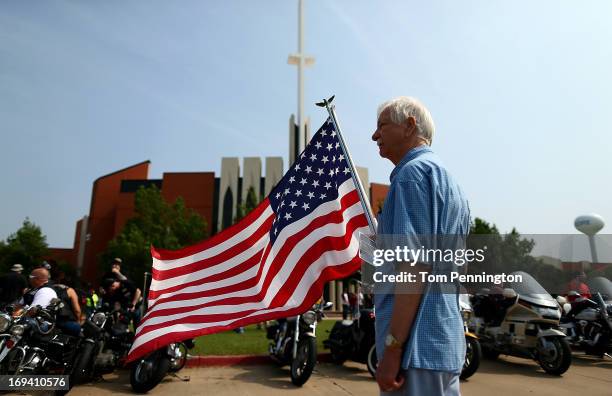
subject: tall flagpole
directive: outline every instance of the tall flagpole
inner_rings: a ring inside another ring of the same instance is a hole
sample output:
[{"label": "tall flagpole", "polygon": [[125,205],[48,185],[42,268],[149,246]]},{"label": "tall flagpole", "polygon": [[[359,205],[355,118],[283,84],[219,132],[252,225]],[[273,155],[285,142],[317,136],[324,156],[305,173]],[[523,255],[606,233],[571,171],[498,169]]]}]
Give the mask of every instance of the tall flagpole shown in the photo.
[{"label": "tall flagpole", "polygon": [[334,96],[329,99],[325,99],[321,102],[316,104],[317,106],[326,108],[337,132],[341,148],[349,165],[353,181],[357,189],[358,194],[368,221],[369,227],[372,234],[376,234],[377,227],[377,223],[370,206],[367,202],[365,191],[355,167],[351,156],[342,134],[335,111],[335,107],[332,103]]}]

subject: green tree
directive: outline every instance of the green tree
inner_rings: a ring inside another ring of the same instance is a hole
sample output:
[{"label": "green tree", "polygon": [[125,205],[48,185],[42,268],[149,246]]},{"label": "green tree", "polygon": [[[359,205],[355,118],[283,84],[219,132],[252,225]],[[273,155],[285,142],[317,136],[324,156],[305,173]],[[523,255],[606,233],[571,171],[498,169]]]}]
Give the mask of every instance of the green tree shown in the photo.
[{"label": "green tree", "polygon": [[259,200],[257,196],[253,187],[249,187],[246,198],[244,203],[237,205],[237,213],[233,223],[235,223],[239,221],[258,206]]},{"label": "green tree", "polygon": [[8,271],[13,264],[18,263],[22,264],[26,273],[41,264],[44,258],[48,253],[48,245],[46,241],[46,237],[42,232],[41,228],[26,218],[19,230],[12,234],[5,241],[0,241],[0,270],[4,272]]},{"label": "green tree", "polygon": [[534,240],[523,238],[514,227],[509,234],[500,234],[496,226],[476,217],[470,228],[470,234],[467,242],[468,248],[477,249],[486,248],[484,261],[480,263],[472,262],[468,268],[468,273],[479,274],[484,271],[488,274],[499,274],[504,273],[508,274],[515,271],[524,271],[532,276],[546,289],[552,293],[558,292],[567,281],[568,275],[558,269],[546,264],[532,256],[531,253],[535,245]]},{"label": "green tree", "polygon": [[205,220],[196,212],[185,207],[184,200],[180,197],[172,204],[167,203],[163,198],[159,189],[155,185],[147,188],[140,187],[135,196],[135,216],[128,220],[120,234],[109,243],[108,247],[101,258],[103,271],[107,271],[110,261],[115,257],[121,257],[123,261],[122,271],[133,280],[141,280],[145,271],[150,271],[152,262],[150,250],[151,246],[164,249],[179,249],[193,244],[207,237],[207,228]]}]

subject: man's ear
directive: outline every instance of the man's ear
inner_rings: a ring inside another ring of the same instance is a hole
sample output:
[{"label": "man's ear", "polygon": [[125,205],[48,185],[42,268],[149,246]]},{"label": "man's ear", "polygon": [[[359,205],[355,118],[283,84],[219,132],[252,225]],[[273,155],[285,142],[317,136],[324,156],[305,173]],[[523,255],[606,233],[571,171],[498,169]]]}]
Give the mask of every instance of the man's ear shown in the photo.
[{"label": "man's ear", "polygon": [[406,137],[407,137],[416,131],[416,119],[412,116],[410,116],[405,120],[404,125],[407,129],[406,133]]}]

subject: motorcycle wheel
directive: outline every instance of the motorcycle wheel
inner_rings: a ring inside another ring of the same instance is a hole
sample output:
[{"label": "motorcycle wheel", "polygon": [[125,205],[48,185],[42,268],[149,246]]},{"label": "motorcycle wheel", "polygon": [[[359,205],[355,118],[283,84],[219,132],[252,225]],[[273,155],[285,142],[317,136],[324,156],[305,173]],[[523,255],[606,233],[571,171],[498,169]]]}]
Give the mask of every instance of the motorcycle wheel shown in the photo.
[{"label": "motorcycle wheel", "polygon": [[338,365],[342,365],[347,359],[346,353],[340,347],[336,346],[330,346],[330,351],[331,359],[333,363]]},{"label": "motorcycle wheel", "polygon": [[74,364],[72,372],[70,376],[70,380],[73,385],[80,384],[87,382],[90,379],[92,374],[90,369],[92,366],[93,352],[94,354],[95,344],[86,342],[83,347],[79,352]]},{"label": "motorcycle wheel", "polygon": [[296,358],[291,361],[291,380],[294,385],[301,386],[309,379],[316,363],[317,351],[316,338],[312,337],[305,337],[298,342]]},{"label": "motorcycle wheel", "polygon": [[[568,342],[564,339],[555,337],[547,340],[554,345],[554,355],[550,357],[543,354],[538,351],[538,362],[545,372],[552,375],[562,375],[570,367],[572,358],[571,349]],[[539,348],[539,342],[538,344],[538,350]]]},{"label": "motorcycle wheel", "polygon": [[473,375],[477,370],[479,366],[482,355],[482,352],[480,344],[478,340],[470,337],[466,337],[466,353],[464,365],[461,373],[460,378],[465,380]]},{"label": "motorcycle wheel", "polygon": [[162,348],[152,353],[141,359],[133,365],[130,371],[130,382],[132,389],[135,393],[146,393],[162,381],[169,369],[170,365],[170,361],[166,354],[166,348]]},{"label": "motorcycle wheel", "polygon": [[376,378],[376,371],[378,363],[378,361],[375,344],[373,344],[368,352],[366,364],[369,372],[373,378]]},{"label": "motorcycle wheel", "polygon": [[177,347],[179,351],[179,357],[173,360],[170,365],[169,372],[177,372],[184,368],[186,364],[188,355],[188,349],[186,345],[183,342],[179,343]]},{"label": "motorcycle wheel", "polygon": [[485,358],[490,360],[494,360],[498,358],[500,354],[500,352],[490,348],[482,346],[481,348],[482,354]]}]

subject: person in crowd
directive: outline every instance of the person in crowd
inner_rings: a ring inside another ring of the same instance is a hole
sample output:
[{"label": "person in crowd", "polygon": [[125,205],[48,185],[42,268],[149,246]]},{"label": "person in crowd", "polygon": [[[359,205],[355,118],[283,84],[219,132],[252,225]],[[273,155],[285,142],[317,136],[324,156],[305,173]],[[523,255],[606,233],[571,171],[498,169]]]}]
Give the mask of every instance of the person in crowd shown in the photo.
[{"label": "person in crowd", "polygon": [[343,292],[345,293],[342,293],[342,316],[343,320],[347,320],[349,315],[350,308],[349,297],[347,292]]},{"label": "person in crowd", "polygon": [[57,327],[69,335],[78,336],[80,332],[83,319],[78,295],[74,289],[63,284],[58,283],[54,283],[51,287],[56,293],[58,297],[63,303],[63,307],[56,313],[56,323]]},{"label": "person in crowd", "polygon": [[29,277],[29,282],[31,287],[23,296],[21,303],[28,306],[38,306],[45,308],[50,304],[51,300],[57,298],[57,294],[48,283],[50,278],[48,269],[42,268],[33,269]]},{"label": "person in crowd", "polygon": [[11,268],[9,272],[0,276],[0,306],[5,306],[17,302],[23,295],[28,286],[25,278],[21,273],[24,267],[20,264],[14,264]]},{"label": "person in crowd", "polygon": [[581,297],[589,299],[591,298],[591,294],[590,289],[586,283],[586,274],[582,271],[578,271],[573,274],[573,277],[567,285],[565,293],[570,303],[574,302],[576,298],[575,294],[570,295],[570,292],[574,291],[578,293]]},{"label": "person in crowd", "polygon": [[[391,283],[375,286],[376,334],[376,348],[379,360],[376,377],[382,395],[460,396],[459,376],[465,359],[465,342],[462,318],[458,302],[459,284],[455,293],[443,292],[417,281],[413,284]],[[430,147],[434,132],[434,124],[430,113],[420,101],[407,97],[400,97],[384,103],[378,109],[377,127],[371,138],[376,142],[380,156],[391,161],[395,166],[390,176],[391,183],[378,224],[378,235],[401,236],[407,240],[417,239],[421,236],[452,235],[466,237],[469,231],[470,215],[468,203],[458,184]],[[437,264],[428,262],[411,265],[392,262],[377,269],[393,274],[397,271],[432,271]]]}]

